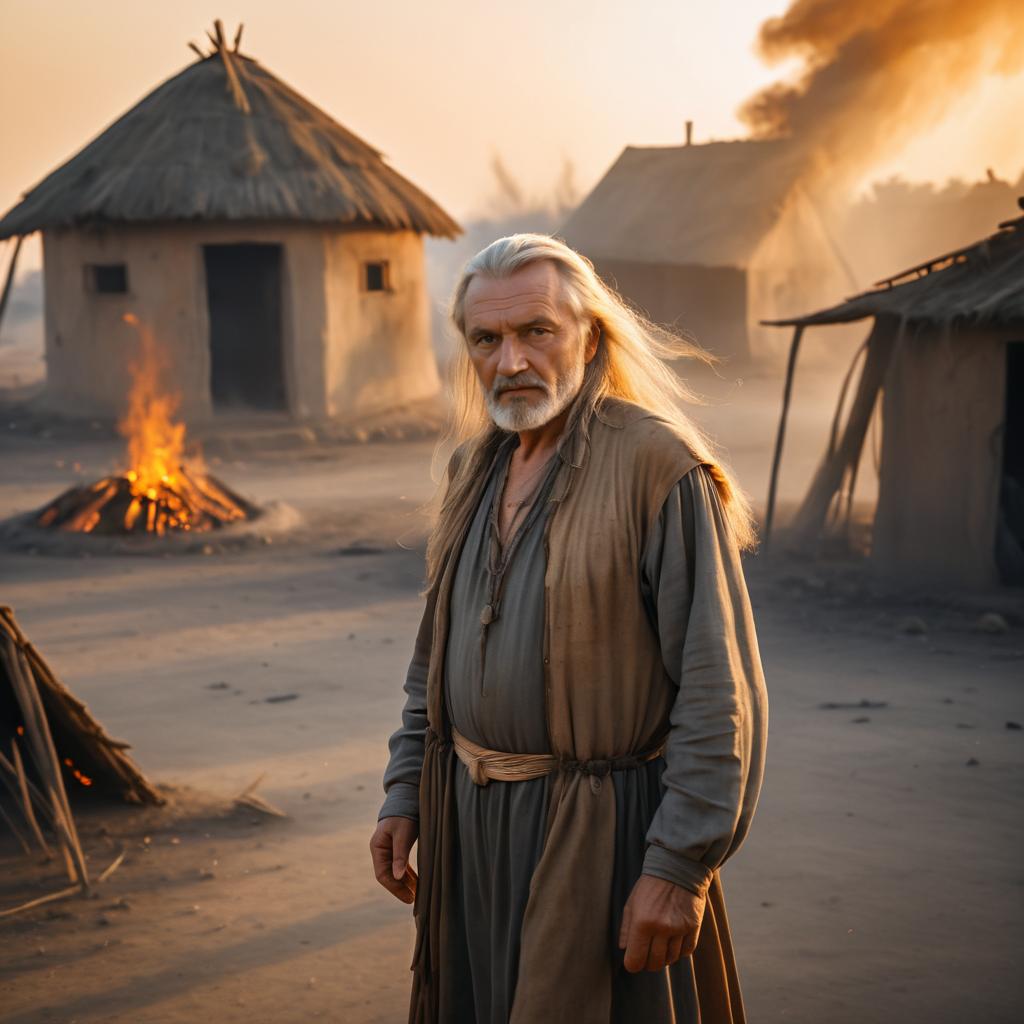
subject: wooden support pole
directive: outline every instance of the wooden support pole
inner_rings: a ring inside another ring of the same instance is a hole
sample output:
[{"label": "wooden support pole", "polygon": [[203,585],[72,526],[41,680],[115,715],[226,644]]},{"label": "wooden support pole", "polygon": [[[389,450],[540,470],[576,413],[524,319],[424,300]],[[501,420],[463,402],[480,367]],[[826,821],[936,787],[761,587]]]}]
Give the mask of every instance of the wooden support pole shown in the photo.
[{"label": "wooden support pole", "polygon": [[[9,786],[14,786],[8,790],[17,803],[20,798],[18,787],[20,783],[18,772],[13,762],[8,760],[0,750],[0,776]],[[47,824],[52,825],[51,811],[42,794],[32,781],[26,777],[27,788],[35,809],[46,818]]]},{"label": "wooden support pole", "polygon": [[25,724],[26,735],[31,744],[35,767],[52,804],[54,820],[71,879],[88,887],[88,870],[78,837],[63,781],[62,772],[45,713],[31,668],[22,650],[12,637],[4,635],[4,642],[8,672]]},{"label": "wooden support pole", "polygon": [[764,535],[764,546],[766,550],[769,544],[774,515],[778,478],[784,441],[786,425],[791,397],[796,361],[805,325],[800,324],[795,327],[788,357],[782,404],[773,457],[767,502]]},{"label": "wooden support pole", "polygon": [[82,886],[74,885],[61,890],[35,899],[10,909],[0,911],[0,918],[6,918],[31,909],[76,895],[82,891]]},{"label": "wooden support pole", "polygon": [[47,858],[52,857],[52,853],[46,843],[41,830],[33,812],[32,801],[29,791],[29,784],[16,739],[12,744],[13,763],[17,774],[24,816],[31,829],[33,834]]},{"label": "wooden support pole", "polygon": [[[0,918],[10,917],[46,904],[82,894],[87,891],[83,886],[74,885],[61,890],[29,901],[12,908],[0,911]],[[122,850],[115,859],[98,877],[97,884],[103,884],[123,863],[126,856],[126,851]]]},{"label": "wooden support pole", "polygon": [[18,236],[16,240],[14,250],[11,257],[5,277],[3,289],[0,293],[0,327],[1,329],[4,315],[12,288],[16,268],[22,245],[24,240],[24,236]]},{"label": "wooden support pole", "polygon": [[43,704],[30,665],[24,652],[19,649],[17,654],[21,664],[23,678],[27,677],[30,684],[30,696],[35,705],[37,719],[49,759],[53,782],[51,792],[63,818],[69,842],[69,847],[74,856],[81,883],[87,890],[89,886],[88,868],[80,842],[64,784],[60,761],[55,747]]},{"label": "wooden support pole", "polygon": [[19,843],[22,847],[25,854],[31,857],[32,853],[32,849],[18,827],[16,823],[4,810],[2,805],[0,805],[0,816],[6,824]]},{"label": "wooden support pole", "polygon": [[830,457],[835,452],[837,444],[842,415],[846,405],[846,399],[853,376],[861,356],[866,351],[867,339],[859,346],[843,378],[830,430],[827,452]]},{"label": "wooden support pole", "polygon": [[897,334],[890,321],[877,319],[867,340],[867,351],[857,388],[842,436],[834,451],[824,457],[788,533],[787,546],[799,552],[812,552],[820,541],[830,506],[845,477],[859,460],[869,422],[896,346]]}]

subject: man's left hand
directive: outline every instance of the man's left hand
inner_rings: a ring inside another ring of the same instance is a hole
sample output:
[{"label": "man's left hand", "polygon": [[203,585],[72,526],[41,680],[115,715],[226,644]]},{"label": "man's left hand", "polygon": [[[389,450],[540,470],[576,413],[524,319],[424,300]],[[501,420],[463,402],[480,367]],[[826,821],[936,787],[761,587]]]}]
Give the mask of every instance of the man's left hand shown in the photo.
[{"label": "man's left hand", "polygon": [[619,948],[625,949],[624,967],[634,973],[643,970],[657,971],[692,953],[696,946],[706,899],[663,879],[641,874],[625,905],[619,939]]}]

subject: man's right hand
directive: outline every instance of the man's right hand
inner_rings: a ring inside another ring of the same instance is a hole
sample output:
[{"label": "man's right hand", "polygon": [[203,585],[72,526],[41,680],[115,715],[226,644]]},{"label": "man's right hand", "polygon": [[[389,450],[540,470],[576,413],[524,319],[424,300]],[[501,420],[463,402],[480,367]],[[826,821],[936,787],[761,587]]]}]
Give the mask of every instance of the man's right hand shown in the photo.
[{"label": "man's right hand", "polygon": [[370,847],[374,870],[377,881],[404,903],[413,904],[416,892],[417,874],[408,862],[413,846],[418,838],[418,822],[397,815],[380,819],[370,842]]}]

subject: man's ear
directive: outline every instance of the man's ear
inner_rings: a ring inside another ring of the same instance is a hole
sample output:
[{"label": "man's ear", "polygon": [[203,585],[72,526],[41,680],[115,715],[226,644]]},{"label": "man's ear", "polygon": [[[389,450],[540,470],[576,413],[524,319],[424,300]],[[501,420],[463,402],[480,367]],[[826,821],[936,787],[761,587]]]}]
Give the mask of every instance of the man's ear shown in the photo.
[{"label": "man's ear", "polygon": [[585,344],[584,354],[586,363],[589,363],[597,353],[600,343],[603,339],[603,328],[599,320],[595,320],[591,325]]}]

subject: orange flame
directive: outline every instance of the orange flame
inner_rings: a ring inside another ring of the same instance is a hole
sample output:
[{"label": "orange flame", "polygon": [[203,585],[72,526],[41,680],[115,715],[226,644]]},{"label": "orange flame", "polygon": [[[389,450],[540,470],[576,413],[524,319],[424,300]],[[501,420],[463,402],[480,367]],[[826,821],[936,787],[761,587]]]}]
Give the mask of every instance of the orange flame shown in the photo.
[{"label": "orange flame", "polygon": [[[137,330],[140,345],[137,357],[128,365],[132,380],[127,410],[117,426],[128,443],[128,465],[123,475],[129,484],[131,500],[123,519],[125,529],[131,531],[143,514],[146,531],[162,535],[169,530],[186,531],[209,528],[209,519],[231,520],[245,517],[245,512],[207,479],[201,456],[193,452],[186,460],[185,447],[186,424],[175,419],[181,396],[164,391],[160,380],[167,364],[153,334],[134,313],[126,313],[122,319]],[[105,493],[97,500],[95,515],[85,515],[76,526],[88,532],[94,528],[104,506],[111,495]],[[102,480],[96,489],[104,488]]]},{"label": "orange flame", "polygon": [[[118,424],[120,432],[128,441],[128,466],[126,475],[132,483],[132,491],[135,496],[156,499],[162,486],[173,488],[179,483],[178,474],[185,459],[185,424],[174,420],[174,415],[180,403],[180,397],[162,391],[160,378],[166,366],[151,330],[142,324],[136,314],[126,313],[122,319],[137,329],[140,341],[139,355],[128,365],[132,380],[127,411]],[[200,460],[194,456],[190,461],[194,464]],[[201,465],[195,465],[195,469],[202,471]]]}]

